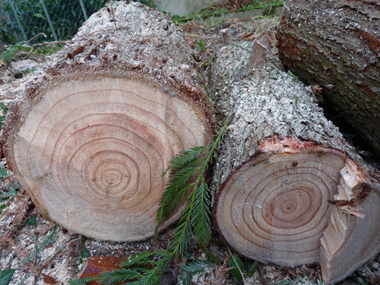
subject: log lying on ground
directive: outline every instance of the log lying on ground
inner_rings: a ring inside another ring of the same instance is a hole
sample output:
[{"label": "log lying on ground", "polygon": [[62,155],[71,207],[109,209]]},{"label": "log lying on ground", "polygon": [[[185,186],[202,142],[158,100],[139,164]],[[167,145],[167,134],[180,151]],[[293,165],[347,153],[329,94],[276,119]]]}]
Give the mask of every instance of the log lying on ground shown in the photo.
[{"label": "log lying on ground", "polygon": [[375,150],[380,153],[380,64],[379,58],[380,46],[380,2],[371,0],[352,1],[348,0],[321,1],[313,2],[305,0],[291,0],[286,3],[278,29],[277,36],[280,58],[287,67],[308,84],[318,85],[327,101],[335,107],[353,127]]},{"label": "log lying on ground", "polygon": [[[205,96],[194,66],[188,46],[176,26],[164,15],[141,4],[117,2],[110,7],[102,9],[86,21],[70,44],[55,55],[41,73],[29,82],[22,97],[13,102],[2,132],[3,149],[9,166],[15,173],[31,196],[41,214],[70,230],[93,238],[120,241],[141,240],[152,236],[156,225],[155,217],[168,176],[161,177],[171,158],[184,149],[211,143],[213,132],[212,118],[206,107]],[[180,215],[178,210],[163,226],[164,229]]]},{"label": "log lying on ground", "polygon": [[[323,278],[329,282],[342,279],[378,251],[380,238],[367,239],[365,244],[361,243],[360,234],[372,236],[380,230],[379,211],[370,203],[380,202],[378,192],[372,189],[374,183],[362,161],[344,140],[341,134],[324,116],[311,89],[284,72],[278,59],[270,51],[264,52],[270,44],[269,38],[265,36],[255,42],[251,54],[251,44],[241,43],[225,47],[218,52],[211,79],[216,110],[220,121],[230,117],[229,131],[225,136],[219,159],[214,170],[212,189],[217,194],[214,216],[218,229],[228,244],[242,255],[257,260],[288,266],[320,262],[323,269]],[[340,250],[349,243],[373,250],[372,254],[355,253],[357,258],[351,261]],[[362,220],[358,209],[360,205],[370,207],[364,211],[367,216]],[[367,233],[357,232],[366,227]],[[363,202],[369,195],[371,202]]]}]

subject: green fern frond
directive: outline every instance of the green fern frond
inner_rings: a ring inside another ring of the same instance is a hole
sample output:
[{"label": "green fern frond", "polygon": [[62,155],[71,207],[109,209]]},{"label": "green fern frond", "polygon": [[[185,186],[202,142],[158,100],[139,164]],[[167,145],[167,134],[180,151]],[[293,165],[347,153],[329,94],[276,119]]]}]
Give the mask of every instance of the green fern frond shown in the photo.
[{"label": "green fern frond", "polygon": [[194,275],[205,273],[205,269],[213,266],[213,264],[207,261],[200,260],[196,260],[192,262],[191,262],[186,265],[180,266],[181,270],[182,268],[182,273],[179,277],[181,284],[186,285],[190,284]]},{"label": "green fern frond", "polygon": [[56,230],[55,226],[48,234],[41,237],[41,241],[40,241],[36,250],[29,253],[27,257],[23,260],[21,264],[23,265],[29,263],[34,257],[38,255],[38,253],[51,244],[52,244],[56,241],[58,234],[56,231]]},{"label": "green fern frond", "polygon": [[211,251],[207,249],[207,247],[202,248],[204,249],[204,253],[207,260],[208,261],[211,263],[216,264],[220,264],[221,262]]},{"label": "green fern frond", "polygon": [[129,282],[128,285],[159,285],[161,280],[162,275],[167,267],[169,263],[174,256],[174,254],[168,252],[167,256],[161,260],[161,262],[154,268],[148,272],[136,281]]},{"label": "green fern frond", "polygon": [[[193,199],[189,199],[188,203],[185,208],[179,221],[174,234],[168,250],[176,254],[179,253],[182,257],[187,250],[188,243],[189,244],[192,231],[191,220],[191,216],[193,205],[194,207]],[[191,197],[196,196],[192,192]]]},{"label": "green fern frond", "polygon": [[161,176],[165,176],[169,170],[180,168],[185,164],[199,156],[206,148],[207,147],[196,147],[182,151],[170,161],[170,163],[168,167]]},{"label": "green fern frond", "polygon": [[142,273],[132,269],[126,269],[124,268],[122,269],[109,272],[100,273],[95,279],[99,284],[109,285],[116,284],[130,280],[135,280],[139,278],[143,277]]},{"label": "green fern frond", "polygon": [[68,280],[68,283],[71,285],[85,285],[89,282],[95,279],[93,278],[95,277],[86,277],[82,278],[75,278]]},{"label": "green fern frond", "polygon": [[132,268],[138,266],[143,266],[149,263],[155,264],[154,263],[156,262],[150,259],[151,257],[162,258],[166,257],[167,253],[166,251],[160,251],[152,252],[144,251],[130,257],[126,260],[120,263],[120,267],[127,268]]},{"label": "green fern frond", "polygon": [[[161,224],[171,215],[173,211],[183,199],[195,185],[196,184],[193,183],[185,185],[178,189],[176,189],[173,187],[167,188],[167,192],[165,192],[166,196],[165,198],[163,197],[160,208],[159,208],[156,219],[158,223],[156,230],[156,233]],[[172,195],[172,197],[169,196]]]},{"label": "green fern frond", "polygon": [[211,224],[210,217],[211,197],[209,191],[208,186],[203,180],[196,192],[196,194],[192,216],[192,224],[194,228],[194,235],[196,236],[198,244],[202,246],[206,246],[208,244],[211,237]]},{"label": "green fern frond", "polygon": [[[157,218],[158,226],[167,219],[178,204],[187,196],[187,202],[184,210],[176,228],[168,249],[165,251],[150,253],[151,252],[143,252],[124,261],[121,265],[125,271],[116,271],[107,273],[107,285],[115,284],[129,280],[128,285],[159,285],[161,277],[171,260],[178,255],[183,256],[187,251],[191,236],[194,233],[200,245],[205,246],[208,244],[211,236],[210,209],[211,205],[211,197],[209,189],[205,180],[205,174],[210,164],[216,155],[216,152],[220,145],[222,136],[226,129],[228,121],[223,126],[212,144],[205,147],[197,147],[183,151],[170,161],[170,165],[163,174],[164,177],[171,169],[170,179],[161,200],[161,205],[158,211]],[[192,267],[196,273],[201,263],[195,263],[184,269],[191,273]],[[144,265],[152,264],[155,267],[146,273]],[[134,276],[136,280],[130,279],[121,279],[126,275],[130,277]],[[192,182],[188,183],[193,176]]]}]

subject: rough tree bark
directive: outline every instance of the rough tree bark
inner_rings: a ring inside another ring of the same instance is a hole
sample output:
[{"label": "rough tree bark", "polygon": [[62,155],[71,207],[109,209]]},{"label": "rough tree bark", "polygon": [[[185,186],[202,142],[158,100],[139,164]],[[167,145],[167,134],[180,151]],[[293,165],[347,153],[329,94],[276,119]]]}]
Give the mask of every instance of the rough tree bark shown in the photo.
[{"label": "rough tree bark", "polygon": [[[244,43],[224,47],[218,52],[211,79],[211,93],[215,100],[218,119],[223,120],[227,118],[231,120],[214,172],[212,188],[217,194],[214,217],[218,229],[228,244],[237,251],[247,257],[265,262],[271,262],[281,265],[292,266],[320,261],[323,270],[323,278],[328,282],[337,281],[345,277],[379,250],[379,237],[374,235],[380,230],[379,212],[373,203],[380,203],[378,190],[371,190],[377,185],[360,158],[344,140],[336,127],[324,117],[312,89],[284,72],[278,58],[270,52],[264,52],[270,44],[269,37],[264,36],[255,42],[252,52],[251,44]],[[356,244],[363,251],[354,253],[344,250],[348,244]],[[367,238],[363,244],[361,234],[372,236],[373,240]],[[362,220],[359,205],[365,208],[362,213],[366,215]],[[346,257],[353,253],[353,261]],[[360,232],[365,227],[367,232]]]},{"label": "rough tree bark", "polygon": [[380,45],[380,1],[368,0],[353,1],[347,0],[321,1],[292,0],[286,3],[277,32],[278,48],[280,52],[280,58],[287,67],[306,82],[313,85],[318,85],[327,101],[332,103],[335,107],[364,139],[374,148],[376,152],[380,153],[380,67],[379,59]]},{"label": "rough tree bark", "polygon": [[[41,214],[70,230],[96,239],[122,241],[142,240],[152,236],[156,225],[155,217],[168,176],[161,177],[171,158],[181,150],[211,143],[213,132],[212,117],[206,107],[206,99],[187,44],[174,23],[164,15],[143,5],[134,3],[117,2],[93,15],[81,28],[72,41],[56,54],[40,73],[29,81],[22,96],[13,103],[9,111],[2,133],[3,149],[10,169],[14,171],[24,187],[29,193]],[[163,229],[178,218],[179,210],[163,225]]]}]

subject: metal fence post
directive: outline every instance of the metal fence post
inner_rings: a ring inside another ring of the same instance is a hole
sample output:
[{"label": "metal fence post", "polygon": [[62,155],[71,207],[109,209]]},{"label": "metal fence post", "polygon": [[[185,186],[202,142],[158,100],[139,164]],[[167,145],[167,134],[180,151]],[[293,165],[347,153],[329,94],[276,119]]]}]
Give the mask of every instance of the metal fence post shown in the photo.
[{"label": "metal fence post", "polygon": [[14,14],[17,21],[20,29],[23,35],[25,41],[27,41],[26,33],[25,32],[23,26],[22,26],[16,10],[14,4],[12,0],[8,0],[8,2],[9,2]]},{"label": "metal fence post", "polygon": [[20,41],[16,31],[15,32],[15,27],[9,16],[7,12],[4,11],[5,14],[7,18],[9,23],[10,23],[17,41],[18,42]]},{"label": "metal fence post", "polygon": [[42,5],[48,21],[54,37],[56,42],[57,41],[58,41],[57,35],[56,35],[53,24],[50,19],[50,17],[46,8],[45,4],[43,0],[40,0],[40,1]]},{"label": "metal fence post", "polygon": [[84,5],[83,0],[79,0],[80,2],[81,7],[84,15],[86,21],[88,18],[88,16]]}]

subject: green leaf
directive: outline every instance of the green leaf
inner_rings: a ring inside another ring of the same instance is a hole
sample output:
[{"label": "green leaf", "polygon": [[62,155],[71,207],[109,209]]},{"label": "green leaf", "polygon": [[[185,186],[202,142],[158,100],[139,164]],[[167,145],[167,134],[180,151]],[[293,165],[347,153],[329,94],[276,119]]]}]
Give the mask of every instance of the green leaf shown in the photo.
[{"label": "green leaf", "polygon": [[11,189],[11,190],[3,194],[3,196],[5,196],[4,198],[0,198],[0,201],[4,200],[8,200],[12,198],[14,198],[14,197],[17,193],[16,189]]},{"label": "green leaf", "polygon": [[8,176],[8,170],[3,164],[0,168],[0,178],[3,178]]},{"label": "green leaf", "polygon": [[242,283],[243,281],[243,277],[241,273],[243,269],[244,265],[242,261],[238,256],[232,255],[231,256],[228,262],[230,267],[236,267],[230,271],[233,276],[237,279],[239,283]]},{"label": "green leaf", "polygon": [[2,210],[6,208],[6,205],[0,205],[0,215],[2,212]]},{"label": "green leaf", "polygon": [[15,271],[15,269],[10,269],[2,271],[0,269],[0,285],[7,285],[11,279]]},{"label": "green leaf", "polygon": [[36,227],[37,227],[37,220],[36,222],[37,216],[35,215],[29,218],[29,219],[25,221],[25,225],[30,225]]},{"label": "green leaf", "polygon": [[247,276],[252,277],[256,271],[258,267],[259,262],[256,260],[249,271],[247,272]]},{"label": "green leaf", "polygon": [[202,273],[206,273],[205,270],[206,268],[214,266],[212,265],[214,264],[207,261],[200,260],[196,260],[192,262],[191,262],[186,265],[180,266],[180,267],[182,271],[181,275],[179,277],[180,282],[184,285],[191,284],[192,277],[197,274]]},{"label": "green leaf", "polygon": [[85,248],[83,248],[83,250],[81,254],[81,256],[82,258],[86,258],[91,256],[90,252]]}]

